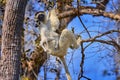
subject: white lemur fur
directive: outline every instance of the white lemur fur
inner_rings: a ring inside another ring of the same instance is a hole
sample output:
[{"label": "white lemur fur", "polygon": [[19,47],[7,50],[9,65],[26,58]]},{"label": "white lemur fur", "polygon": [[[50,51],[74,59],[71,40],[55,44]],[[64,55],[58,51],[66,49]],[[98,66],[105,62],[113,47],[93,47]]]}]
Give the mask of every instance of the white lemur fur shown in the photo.
[{"label": "white lemur fur", "polygon": [[[57,39],[56,41],[58,41],[58,37],[59,35],[55,32],[51,30],[50,25],[50,21],[46,18],[48,18],[45,12],[42,11],[35,14],[35,19],[36,23],[39,28],[41,37],[40,46],[45,50],[43,51],[47,51],[47,48],[46,50],[45,45],[48,46],[48,42],[52,40]],[[58,42],[56,42],[55,49],[57,48]]]},{"label": "white lemur fur", "polygon": [[[52,9],[48,12],[48,16],[47,19],[50,24],[50,27],[53,33],[54,31],[56,33],[59,28],[60,22],[57,15],[57,9]],[[54,43],[56,43],[55,48],[56,49],[60,48],[58,47],[59,45],[59,41],[58,43],[59,37],[58,37],[51,35],[54,37],[56,38],[54,39],[58,40]],[[57,32],[57,34],[58,34],[58,33]]]},{"label": "white lemur fur", "polygon": [[[64,57],[67,53],[68,48],[72,47],[74,49],[78,48],[80,44],[81,41],[80,36],[77,40],[76,38],[72,31],[70,31],[66,29],[63,30],[60,36],[55,31],[53,31],[57,29],[59,24],[58,25],[56,24],[55,23],[54,27],[52,26],[56,20],[54,20],[55,18],[53,17],[53,19],[52,19],[52,17],[50,18],[49,18],[51,23],[52,23],[50,27],[48,25],[50,24],[46,22],[49,22],[49,20],[47,21],[43,21],[45,22],[40,21],[40,28],[41,26],[40,30],[41,38],[41,43],[40,43],[44,50],[45,50],[50,54],[54,56],[59,57],[63,63],[65,69],[66,75],[68,80],[71,80],[71,78],[66,62]],[[55,49],[56,45],[57,41],[59,45],[58,44],[59,48],[57,49]],[[53,13],[49,15],[55,16],[54,15],[55,13]],[[38,17],[40,15],[39,13]],[[55,29],[52,29],[53,27]],[[43,44],[46,43],[46,45]],[[46,17],[45,13],[44,14]]]},{"label": "white lemur fur", "polygon": [[55,50],[54,48],[55,44],[55,40],[48,42],[48,48],[47,49],[49,50],[47,50],[49,54],[53,55],[54,56],[59,57],[63,63],[66,73],[67,79],[70,80],[71,80],[70,74],[68,68],[64,57],[67,53],[68,48],[72,47],[72,49],[75,49],[79,47],[81,40],[80,36],[78,39],[76,39],[74,34],[72,33],[73,32],[66,29],[64,29],[61,34],[59,40],[59,48]]},{"label": "white lemur fur", "polygon": [[47,19],[49,19],[52,31],[55,31],[59,28],[60,22],[58,18],[56,9],[51,9],[53,10],[50,10],[48,14],[49,18]]}]

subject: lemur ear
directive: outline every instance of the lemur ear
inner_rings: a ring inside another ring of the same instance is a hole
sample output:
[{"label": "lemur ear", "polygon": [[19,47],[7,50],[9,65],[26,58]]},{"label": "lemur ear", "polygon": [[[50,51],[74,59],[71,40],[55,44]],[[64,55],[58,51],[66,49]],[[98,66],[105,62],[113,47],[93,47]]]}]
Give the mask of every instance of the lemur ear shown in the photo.
[{"label": "lemur ear", "polygon": [[44,14],[46,12],[42,11],[38,11],[40,12],[36,12],[35,15],[36,16],[40,14]]}]

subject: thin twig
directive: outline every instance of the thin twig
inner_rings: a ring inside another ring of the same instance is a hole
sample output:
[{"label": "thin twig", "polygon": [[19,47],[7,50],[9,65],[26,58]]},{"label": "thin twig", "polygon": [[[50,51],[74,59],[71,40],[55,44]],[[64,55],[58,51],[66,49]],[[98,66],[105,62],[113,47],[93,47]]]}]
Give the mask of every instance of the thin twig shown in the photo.
[{"label": "thin twig", "polygon": [[110,34],[114,32],[120,32],[120,30],[112,30],[105,32],[94,37],[86,40],[82,40],[81,42],[98,42],[103,43],[114,46],[115,47],[116,47],[120,48],[120,45],[118,44],[114,41],[106,40],[108,41],[104,40],[100,40],[96,39],[99,38],[108,34]]},{"label": "thin twig", "polygon": [[81,43],[81,51],[82,57],[80,65],[80,69],[81,67],[80,72],[78,78],[78,80],[80,80],[80,77],[81,79],[83,75],[83,71],[84,59],[85,57],[84,52],[83,43]]},{"label": "thin twig", "polygon": [[90,46],[93,42],[90,43],[86,46],[83,48],[85,49]]},{"label": "thin twig", "polygon": [[96,38],[94,39],[101,37],[105,35],[110,34],[114,32],[120,32],[120,30],[111,30],[106,32],[105,32],[93,38]]},{"label": "thin twig", "polygon": [[89,38],[91,38],[91,36],[88,30],[82,20],[80,16],[78,16],[79,21],[80,21],[83,26],[83,27],[86,31],[88,34]]},{"label": "thin twig", "polygon": [[83,43],[81,43],[81,51],[82,57],[80,65],[80,69],[81,67],[80,72],[78,78],[78,80],[81,80],[79,79],[84,78],[88,80],[92,80],[91,79],[83,75],[84,71],[83,67],[84,65],[84,61],[85,57],[84,50],[85,50],[83,46]]},{"label": "thin twig", "polygon": [[112,4],[115,10],[118,11],[118,9],[117,9],[115,4],[114,4],[113,0],[112,0]]},{"label": "thin twig", "polygon": [[[32,68],[32,72],[36,79],[38,79],[38,77],[34,70]],[[30,61],[30,59],[28,57],[26,61]]]},{"label": "thin twig", "polygon": [[86,31],[88,34],[89,38],[91,38],[91,36],[88,30],[82,20],[80,16],[79,15],[80,14],[79,11],[80,10],[79,7],[80,6],[79,3],[81,1],[77,0],[77,5],[78,11],[78,18],[81,23],[83,27]]},{"label": "thin twig", "polygon": [[74,53],[73,52],[69,61],[68,66],[69,66],[73,59],[73,57]]},{"label": "thin twig", "polygon": [[114,32],[120,32],[120,30],[111,30],[106,32],[105,32],[94,37],[86,40],[82,40],[82,42],[90,42],[96,40],[96,39],[106,35],[109,34],[113,33]]}]

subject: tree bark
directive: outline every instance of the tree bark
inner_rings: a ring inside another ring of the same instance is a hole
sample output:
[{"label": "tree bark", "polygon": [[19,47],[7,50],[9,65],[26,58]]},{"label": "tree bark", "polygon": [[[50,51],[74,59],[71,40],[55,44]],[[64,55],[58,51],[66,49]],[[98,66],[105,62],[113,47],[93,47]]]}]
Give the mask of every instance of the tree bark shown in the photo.
[{"label": "tree bark", "polygon": [[22,30],[24,17],[26,4],[27,4],[27,0],[7,0],[7,2],[5,10],[4,19],[2,31],[2,49],[1,53],[0,68],[0,80],[19,80],[20,69],[20,65],[21,51],[21,32]]}]

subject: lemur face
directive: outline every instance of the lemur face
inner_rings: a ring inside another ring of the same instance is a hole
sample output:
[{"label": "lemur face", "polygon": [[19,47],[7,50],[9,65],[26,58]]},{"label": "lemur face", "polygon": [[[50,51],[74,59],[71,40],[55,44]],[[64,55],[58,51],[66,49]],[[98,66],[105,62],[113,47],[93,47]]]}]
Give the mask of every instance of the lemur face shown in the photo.
[{"label": "lemur face", "polygon": [[38,15],[38,19],[40,22],[44,22],[45,18],[45,15],[44,14],[40,14]]},{"label": "lemur face", "polygon": [[[42,22],[44,23],[46,18],[45,13],[44,11],[40,11],[36,13],[35,16],[35,20],[38,26],[39,24],[40,26],[41,21]],[[37,26],[36,25],[36,27],[37,27]]]}]

